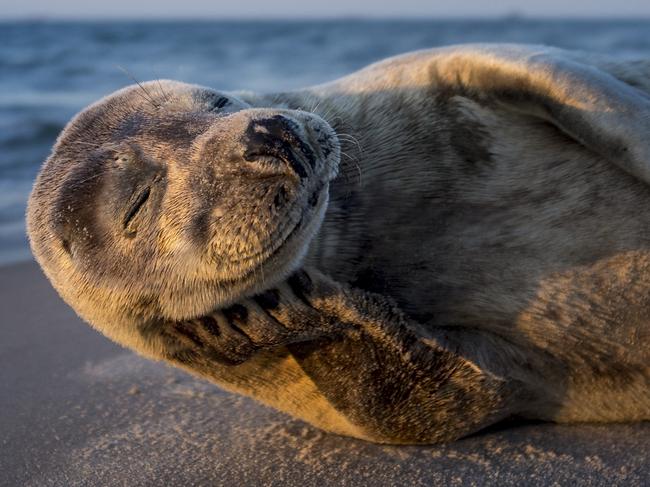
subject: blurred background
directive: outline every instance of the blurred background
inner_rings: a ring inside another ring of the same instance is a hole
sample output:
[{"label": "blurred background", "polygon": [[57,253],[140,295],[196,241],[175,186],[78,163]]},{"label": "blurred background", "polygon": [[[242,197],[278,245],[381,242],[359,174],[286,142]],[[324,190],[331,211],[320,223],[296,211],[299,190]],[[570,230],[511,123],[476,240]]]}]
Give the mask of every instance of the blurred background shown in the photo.
[{"label": "blurred background", "polygon": [[0,265],[30,258],[24,227],[25,204],[33,179],[64,124],[85,105],[132,82],[125,69],[138,79],[171,78],[224,90],[245,89],[263,91],[283,90],[328,81],[382,58],[411,50],[464,42],[511,42],[548,44],[573,49],[594,50],[622,57],[650,57],[650,0],[607,2],[598,1],[492,2],[428,2],[412,0],[355,4],[341,0],[330,0],[317,5],[305,5],[285,0],[220,3],[200,0],[137,2],[118,0],[88,6],[77,0],[50,2],[27,0],[0,6]]}]

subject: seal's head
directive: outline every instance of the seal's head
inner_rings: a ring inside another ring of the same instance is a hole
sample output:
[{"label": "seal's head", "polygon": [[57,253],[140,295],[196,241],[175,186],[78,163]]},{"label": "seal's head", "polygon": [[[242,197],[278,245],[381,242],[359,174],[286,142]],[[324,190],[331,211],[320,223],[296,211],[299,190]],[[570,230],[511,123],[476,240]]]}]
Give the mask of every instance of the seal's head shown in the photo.
[{"label": "seal's head", "polygon": [[199,316],[240,297],[271,286],[297,267],[323,218],[328,199],[328,182],[335,176],[339,159],[339,142],[331,127],[321,118],[302,111],[253,108],[236,97],[197,86],[170,81],[157,81],[123,89],[81,111],[64,129],[36,181],[28,204],[28,231],[33,253],[59,293],[81,316],[102,329],[104,321],[157,317],[176,320]]}]

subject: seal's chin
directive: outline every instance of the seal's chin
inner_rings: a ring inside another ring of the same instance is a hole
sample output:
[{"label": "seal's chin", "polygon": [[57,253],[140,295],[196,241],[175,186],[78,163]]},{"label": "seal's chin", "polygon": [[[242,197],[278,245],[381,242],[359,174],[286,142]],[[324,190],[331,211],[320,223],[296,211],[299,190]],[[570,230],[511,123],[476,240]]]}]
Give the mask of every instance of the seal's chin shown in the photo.
[{"label": "seal's chin", "polygon": [[320,227],[324,218],[329,199],[329,182],[324,182],[313,191],[308,200],[310,203],[296,220],[283,231],[278,236],[265,251],[246,261],[237,263],[241,270],[239,282],[242,286],[242,295],[252,295],[267,289],[280,282],[299,267],[308,250],[310,244]]}]

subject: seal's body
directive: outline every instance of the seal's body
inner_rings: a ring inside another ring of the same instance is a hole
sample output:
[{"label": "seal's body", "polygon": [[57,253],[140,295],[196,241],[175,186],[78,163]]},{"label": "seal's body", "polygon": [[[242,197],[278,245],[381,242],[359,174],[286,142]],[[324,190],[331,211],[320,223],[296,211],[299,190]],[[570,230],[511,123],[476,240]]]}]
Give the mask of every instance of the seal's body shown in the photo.
[{"label": "seal's body", "polygon": [[626,62],[540,47],[498,45],[453,47],[410,54],[384,61],[335,82],[295,92],[268,95],[226,94],[172,82],[154,82],[122,91],[86,109],[67,126],[38,178],[30,202],[28,220],[33,252],[60,293],[85,319],[113,339],[148,356],[163,359],[330,430],[375,441],[399,443],[444,441],[462,436],[512,414],[559,421],[620,421],[650,419],[649,313],[650,209],[650,61]]}]

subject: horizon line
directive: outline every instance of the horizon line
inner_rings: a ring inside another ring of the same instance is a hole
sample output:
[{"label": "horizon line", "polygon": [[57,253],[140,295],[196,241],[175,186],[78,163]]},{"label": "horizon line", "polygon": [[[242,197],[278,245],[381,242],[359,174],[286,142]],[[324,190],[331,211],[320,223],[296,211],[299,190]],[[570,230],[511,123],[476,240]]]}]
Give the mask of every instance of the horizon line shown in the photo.
[{"label": "horizon line", "polygon": [[650,21],[650,14],[617,16],[609,14],[595,15],[528,15],[514,12],[505,14],[477,16],[467,15],[353,15],[348,14],[325,16],[291,16],[284,15],[248,16],[244,15],[232,16],[179,15],[159,16],[121,15],[86,15],[80,16],[64,15],[34,14],[11,16],[0,16],[0,22],[113,22],[117,21],[136,22],[164,22],[177,21],[202,23],[213,22],[272,22],[283,21],[287,22],[342,21],[395,21],[418,22],[445,21],[501,21],[508,20],[531,21],[621,21],[639,22]]}]

